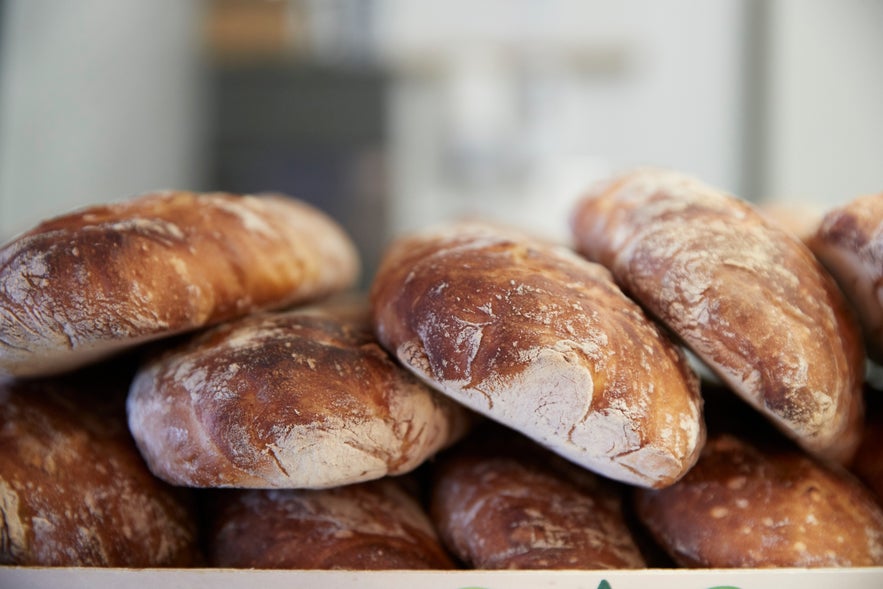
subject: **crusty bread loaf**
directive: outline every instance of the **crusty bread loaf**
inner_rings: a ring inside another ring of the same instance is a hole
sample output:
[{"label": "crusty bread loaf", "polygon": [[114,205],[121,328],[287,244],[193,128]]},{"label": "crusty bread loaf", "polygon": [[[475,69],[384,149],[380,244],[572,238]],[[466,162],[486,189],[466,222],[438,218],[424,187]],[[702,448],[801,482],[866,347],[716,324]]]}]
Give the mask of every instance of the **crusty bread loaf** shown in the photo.
[{"label": "crusty bread loaf", "polygon": [[371,331],[365,299],[361,299],[360,312],[334,302],[283,312],[258,313],[199,333],[143,364],[132,385],[128,402],[129,426],[153,473],[173,484],[200,487],[282,488],[320,488],[346,484],[410,471],[463,434],[472,422],[469,411],[428,388],[394,362],[376,342]]},{"label": "crusty bread loaf", "polygon": [[863,330],[868,355],[879,363],[883,363],[883,267],[883,193],[861,196],[842,206],[827,212],[817,230],[808,240],[811,249],[834,277],[858,313]]},{"label": "crusty bread loaf", "polygon": [[569,249],[538,241],[511,229],[479,223],[454,223],[398,239],[386,252],[372,286],[372,303],[376,332],[381,343],[418,376],[461,403],[528,436],[561,455],[604,476],[638,485],[663,486],[679,478],[695,461],[704,438],[698,382],[680,350],[616,287],[608,271],[579,257]]},{"label": "crusty bread loaf", "polygon": [[618,485],[564,460],[511,430],[498,426],[488,428],[441,455],[433,465],[430,512],[433,521],[448,549],[471,568],[486,569],[608,569],[643,568],[644,560],[626,524],[622,510],[623,489]]},{"label": "crusty bread loaf", "polygon": [[209,560],[213,566],[236,568],[388,570],[393,569],[453,569],[454,563],[442,547],[426,513],[414,497],[405,492],[396,479],[384,479],[321,490],[234,490],[218,491],[211,511],[207,541]]},{"label": "crusty bread loaf", "polygon": [[883,562],[883,511],[865,487],[839,466],[825,466],[794,446],[756,446],[729,434],[713,434],[709,439],[696,466],[678,483],[662,490],[636,489],[635,503],[638,516],[658,541],[680,565],[690,567],[732,568],[797,567],[841,567],[880,566]]},{"label": "crusty bread loaf", "polygon": [[337,224],[317,209],[290,198],[241,196],[219,193],[164,192],[148,194],[125,202],[89,208],[50,220],[6,244],[0,251],[0,372],[18,376],[46,375],[74,368],[142,342],[193,329],[265,308],[276,308],[344,289],[355,281],[359,260],[353,244]]},{"label": "crusty bread loaf", "polygon": [[640,169],[594,186],[575,207],[572,226],[578,249],[589,258],[609,267],[624,290],[640,302],[651,314],[666,324],[735,391],[810,451],[845,463],[857,448],[863,410],[861,389],[864,373],[864,351],[855,317],[835,283],[802,242],[769,222],[746,202],[675,171]]},{"label": "crusty bread loaf", "polygon": [[133,567],[188,566],[197,562],[197,522],[181,490],[172,489],[151,476],[126,429],[124,406],[126,382],[116,382],[116,390],[105,385],[113,368],[103,368],[99,371],[62,380],[7,381],[0,389],[0,563],[29,566],[102,566]]}]

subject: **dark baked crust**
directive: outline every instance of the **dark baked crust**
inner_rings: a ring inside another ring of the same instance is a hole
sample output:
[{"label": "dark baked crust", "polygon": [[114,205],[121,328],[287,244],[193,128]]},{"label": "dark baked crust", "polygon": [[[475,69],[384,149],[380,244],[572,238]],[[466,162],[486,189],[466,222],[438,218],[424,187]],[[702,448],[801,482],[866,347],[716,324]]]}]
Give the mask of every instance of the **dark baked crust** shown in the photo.
[{"label": "dark baked crust", "polygon": [[861,196],[842,206],[827,212],[818,228],[808,240],[808,245],[834,277],[858,314],[863,331],[868,355],[879,363],[883,363],[883,290],[883,217],[883,193]]},{"label": "dark baked crust", "polygon": [[451,552],[472,568],[485,569],[631,569],[646,566],[626,524],[622,511],[622,488],[542,449],[534,443],[500,427],[489,428],[447,452],[434,463],[430,513],[442,539]]},{"label": "dark baked crust", "polygon": [[711,435],[697,465],[677,484],[662,490],[635,490],[635,500],[637,515],[659,542],[680,565],[687,567],[731,568],[738,567],[840,567],[880,566],[883,562],[883,511],[865,487],[840,467],[823,465],[795,447],[758,447],[729,434]]},{"label": "dark baked crust", "polygon": [[408,368],[436,388],[469,407],[528,436],[578,464],[616,480],[656,487],[672,483],[692,465],[704,438],[698,383],[680,350],[617,287],[606,269],[582,259],[568,249],[539,241],[512,230],[479,223],[457,223],[402,238],[388,248],[370,293],[378,340]]},{"label": "dark baked crust", "polygon": [[768,221],[745,202],[687,176],[671,171],[649,169],[635,171],[594,187],[574,209],[573,232],[580,252],[610,268],[621,286],[653,315],[666,324],[737,393],[768,417],[809,451],[846,463],[857,448],[863,412],[861,389],[864,373],[864,351],[856,318],[837,286],[804,244]]},{"label": "dark baked crust", "polygon": [[220,193],[165,192],[148,194],[117,204],[95,206],[45,222],[0,248],[0,372],[18,376],[46,375],[74,368],[142,342],[208,325],[262,309],[277,308],[346,288],[355,282],[359,262],[353,243],[333,220],[307,204],[286,197],[249,197]]},{"label": "dark baked crust", "polygon": [[124,407],[125,383],[116,390],[106,389],[109,369],[104,367],[87,379],[78,377],[76,382],[49,380],[0,384],[0,563],[30,566],[110,566],[127,567],[188,566],[197,562],[196,521],[183,494],[164,485],[150,474],[126,429]]},{"label": "dark baked crust", "polygon": [[406,493],[395,480],[389,478],[324,490],[268,490],[222,491],[215,497],[209,533],[209,559],[213,566],[238,568],[387,570],[394,569],[452,569],[455,565],[441,546],[427,516],[415,498]]},{"label": "dark baked crust", "polygon": [[407,472],[462,435],[472,422],[468,411],[425,386],[393,361],[373,338],[364,300],[354,309],[336,302],[288,311],[256,314],[206,330],[143,364],[132,385],[128,401],[129,425],[142,452],[155,475],[174,484],[199,487],[289,488],[323,488]]}]

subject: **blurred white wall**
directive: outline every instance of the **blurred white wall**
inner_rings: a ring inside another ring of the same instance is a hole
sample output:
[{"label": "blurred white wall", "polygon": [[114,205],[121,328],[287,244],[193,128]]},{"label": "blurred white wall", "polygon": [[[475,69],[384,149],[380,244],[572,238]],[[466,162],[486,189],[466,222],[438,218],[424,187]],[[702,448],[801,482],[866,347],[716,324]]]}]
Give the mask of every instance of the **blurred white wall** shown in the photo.
[{"label": "blurred white wall", "polygon": [[763,135],[761,183],[764,198],[795,202],[822,209],[844,202],[863,194],[883,192],[883,3],[879,0],[843,0],[836,2],[789,0],[777,0],[769,4],[767,61],[764,81],[766,102]]},{"label": "blurred white wall", "polygon": [[5,239],[46,217],[89,203],[111,200],[158,188],[191,188],[201,181],[199,35],[201,3],[194,1],[164,0],[79,0],[72,2],[49,0],[6,0],[0,51],[0,239]]},{"label": "blurred white wall", "polygon": [[[644,164],[671,166],[753,200],[789,200],[826,207],[865,192],[883,190],[883,34],[883,3],[879,0],[802,1],[794,0],[445,0],[287,0],[289,18],[303,20],[289,29],[305,34],[296,45],[327,67],[367,66],[388,72],[389,227],[370,229],[392,235],[440,220],[471,213],[510,221],[561,237],[572,202],[587,184],[622,167]],[[202,143],[205,106],[201,59],[204,0],[6,0],[0,50],[0,240],[64,209],[159,188],[203,188],[207,148]]]},{"label": "blurred white wall", "polygon": [[489,215],[559,236],[566,233],[567,215],[577,195],[589,182],[616,169],[638,164],[669,166],[691,172],[715,184],[738,192],[742,180],[745,84],[746,3],[738,0],[603,1],[587,0],[506,1],[502,0],[377,0],[379,56],[395,71],[391,100],[392,221],[394,233],[461,214]]}]

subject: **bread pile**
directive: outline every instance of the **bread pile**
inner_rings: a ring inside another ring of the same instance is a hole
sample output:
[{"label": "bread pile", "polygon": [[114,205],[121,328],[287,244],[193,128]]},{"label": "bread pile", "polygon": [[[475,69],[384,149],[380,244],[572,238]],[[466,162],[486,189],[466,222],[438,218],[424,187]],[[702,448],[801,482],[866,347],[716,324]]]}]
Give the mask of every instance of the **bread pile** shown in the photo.
[{"label": "bread pile", "polygon": [[393,239],[366,293],[356,291],[360,253],[335,220],[293,197],[163,192],[88,208],[47,221],[0,247],[0,563],[17,565],[333,569],[613,569],[656,567],[883,566],[883,429],[872,384],[866,383],[866,349],[879,362],[881,302],[876,288],[883,249],[883,193],[825,215],[811,236],[800,239],[744,201],[675,171],[641,168],[597,184],[573,202],[572,234],[555,242],[490,220],[446,223]]}]

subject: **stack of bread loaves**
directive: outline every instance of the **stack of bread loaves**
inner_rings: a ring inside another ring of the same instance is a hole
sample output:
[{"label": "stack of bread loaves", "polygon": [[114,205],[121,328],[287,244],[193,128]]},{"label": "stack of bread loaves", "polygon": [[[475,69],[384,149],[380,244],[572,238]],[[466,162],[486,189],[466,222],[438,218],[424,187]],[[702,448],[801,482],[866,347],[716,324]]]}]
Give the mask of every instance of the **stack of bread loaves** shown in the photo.
[{"label": "stack of bread loaves", "polygon": [[449,222],[394,239],[366,293],[355,291],[360,254],[338,223],[310,205],[282,195],[155,193],[50,219],[0,248],[0,564],[65,566],[187,566],[312,569],[563,569],[883,565],[883,497],[872,473],[880,473],[878,421],[866,416],[865,350],[883,349],[876,283],[883,242],[883,193],[867,204],[830,213],[813,236],[800,240],[743,201],[677,172],[643,168],[595,185],[573,205],[571,246],[491,221]]}]

